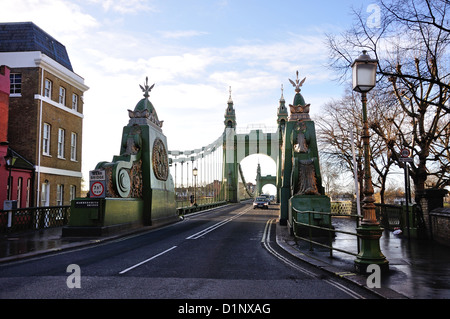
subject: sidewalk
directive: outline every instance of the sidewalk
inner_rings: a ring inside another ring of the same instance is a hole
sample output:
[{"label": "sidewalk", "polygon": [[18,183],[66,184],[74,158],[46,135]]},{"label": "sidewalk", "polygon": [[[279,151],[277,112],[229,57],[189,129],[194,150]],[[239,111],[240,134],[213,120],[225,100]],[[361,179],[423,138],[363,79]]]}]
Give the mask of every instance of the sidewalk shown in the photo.
[{"label": "sidewalk", "polygon": [[[401,238],[388,231],[384,231],[383,235],[380,241],[381,250],[389,262],[389,274],[382,275],[381,288],[371,289],[384,298],[393,298],[450,299],[450,248],[431,241]],[[97,238],[61,238],[61,228],[53,228],[31,232],[0,235],[0,263],[17,260],[68,249],[72,249],[88,245],[93,245],[123,236],[152,229],[151,227],[120,233],[114,236]],[[312,252],[308,243],[301,240],[295,241],[294,237],[289,235],[287,227],[277,224],[276,228],[278,245],[294,256],[323,269],[334,275],[342,277],[361,286],[366,286],[366,276],[354,273],[354,256],[334,251],[331,258],[328,249],[314,245]],[[337,233],[332,246],[356,252],[356,240],[355,236]],[[333,218],[333,224],[335,228],[355,232],[354,221],[348,218]]]},{"label": "sidewalk", "polygon": [[8,262],[56,252],[69,249],[74,249],[90,245],[98,244],[110,240],[133,234],[150,230],[156,228],[149,226],[130,230],[126,230],[110,236],[96,237],[62,237],[62,227],[58,227],[20,233],[0,234],[0,263]]},{"label": "sidewalk", "polygon": [[[408,240],[405,236],[395,236],[392,232],[385,230],[380,240],[381,250],[389,262],[389,273],[382,275],[381,288],[375,288],[371,289],[386,298],[440,299],[450,299],[450,248],[432,241],[413,239]],[[287,227],[277,225],[277,241],[279,245],[292,254],[303,260],[338,276],[343,277],[362,286],[366,286],[366,276],[355,273],[354,266],[355,256],[333,250],[333,257],[330,257],[329,249],[315,245],[311,252],[309,243],[300,239],[296,241],[293,236],[289,235]],[[357,253],[356,237],[351,235],[337,233],[333,243],[333,247],[347,250]],[[347,217],[333,218],[333,226],[340,230],[355,232],[355,221]]]}]

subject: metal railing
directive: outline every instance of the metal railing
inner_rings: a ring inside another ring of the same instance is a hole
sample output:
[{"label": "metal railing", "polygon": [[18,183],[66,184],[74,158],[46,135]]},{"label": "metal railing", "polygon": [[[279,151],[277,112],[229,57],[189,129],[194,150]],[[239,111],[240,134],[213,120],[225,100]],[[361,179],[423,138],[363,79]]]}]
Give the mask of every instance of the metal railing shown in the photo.
[{"label": "metal railing", "polygon": [[50,206],[46,207],[41,207],[21,208],[9,210],[0,210],[0,233],[5,232],[12,232],[28,230],[35,230],[53,227],[58,227],[66,225],[68,222],[70,214],[70,206]]},{"label": "metal railing", "polygon": [[216,202],[213,202],[201,204],[193,204],[195,205],[177,207],[178,215],[183,216],[192,213],[209,209],[213,208],[227,204],[227,202],[225,201],[220,201]]},{"label": "metal railing", "polygon": [[350,216],[352,213],[354,204],[357,204],[353,202],[349,200],[350,201],[333,201],[329,204],[331,204],[331,212],[340,215],[346,215]]},{"label": "metal railing", "polygon": [[[312,250],[312,245],[314,244],[323,247],[328,248],[330,253],[330,257],[334,256],[333,255],[333,250],[352,255],[357,256],[360,251],[360,246],[359,235],[355,232],[351,232],[342,230],[334,229],[331,221],[333,216],[342,216],[342,214],[328,212],[308,211],[300,211],[292,207],[293,211],[297,213],[304,214],[308,214],[308,223],[303,223],[296,220],[295,215],[297,214],[293,214],[293,232],[295,237],[302,240],[309,242],[310,246],[310,250]],[[341,233],[358,237],[357,244],[357,253],[338,248],[337,247],[333,247],[332,243],[335,233]],[[329,216],[329,220],[328,227],[324,227],[313,225],[312,224],[313,215],[320,215]],[[314,229],[321,230],[328,233],[328,244],[311,239],[313,238],[312,231]],[[308,229],[308,237],[304,237],[297,234],[296,226],[303,226]],[[354,217],[356,220],[355,230],[359,225],[359,221],[362,216],[355,214],[347,214],[344,216]]]},{"label": "metal railing", "polygon": [[[310,243],[310,250],[312,250],[312,244],[324,247],[330,249],[330,257],[332,257],[333,250],[356,256],[360,250],[360,244],[359,235],[355,232],[350,232],[332,228],[332,217],[340,217],[344,216],[354,218],[355,220],[355,229],[359,227],[360,220],[363,216],[352,213],[348,214],[336,209],[332,205],[332,209],[336,212],[299,211],[293,207],[294,212],[302,214],[308,214],[308,223],[303,223],[296,220],[295,218],[297,214],[293,214],[293,225],[302,226],[308,230],[308,237],[299,236],[296,231],[296,227],[293,227],[294,236],[299,239],[306,241]],[[400,205],[380,204],[376,203],[376,217],[382,227],[391,231],[397,228],[401,229],[404,233],[407,229],[407,219],[409,216],[409,225],[410,229],[414,229],[420,227],[420,219],[418,215],[418,209],[417,205],[413,205],[409,206],[409,214],[406,213],[406,206]],[[356,236],[357,238],[357,253],[341,249],[333,246],[332,244],[335,233],[339,233]],[[312,230],[316,229],[324,231],[328,233],[328,245],[313,239]],[[312,225],[313,215],[320,215],[329,216],[329,222],[327,227]]]},{"label": "metal railing", "polygon": [[392,230],[397,227],[403,230],[404,226],[405,228],[404,210],[403,206],[387,204],[380,204],[376,203],[376,212],[377,218],[383,226],[390,230]]}]

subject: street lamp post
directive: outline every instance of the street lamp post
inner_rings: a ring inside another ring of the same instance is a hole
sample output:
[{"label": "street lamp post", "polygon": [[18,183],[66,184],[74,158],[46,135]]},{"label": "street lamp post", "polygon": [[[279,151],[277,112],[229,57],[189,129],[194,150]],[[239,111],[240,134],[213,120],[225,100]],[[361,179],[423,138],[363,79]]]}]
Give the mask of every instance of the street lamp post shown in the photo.
[{"label": "street lamp post", "polygon": [[[17,208],[17,206],[13,207],[11,202],[10,201],[12,196],[12,185],[11,174],[12,168],[16,161],[17,157],[11,154],[12,155],[7,155],[4,157],[6,162],[7,166],[9,166],[9,172],[8,183],[7,188],[8,186],[7,193],[7,201],[5,202],[9,202],[8,209]],[[9,210],[8,213],[7,227],[10,228],[12,225],[12,219],[13,215],[12,210]],[[5,204],[4,205],[3,209],[6,209]]]},{"label": "street lamp post", "polygon": [[197,178],[198,170],[196,167],[193,169],[194,185],[194,201],[193,205],[194,205],[198,204],[196,202],[196,190]]},{"label": "street lamp post", "polygon": [[377,60],[370,57],[365,50],[363,54],[356,59],[352,64],[353,91],[361,92],[363,129],[364,163],[364,186],[363,191],[364,195],[363,202],[363,218],[360,227],[357,228],[358,235],[361,239],[361,249],[354,262],[356,271],[360,273],[366,273],[368,266],[372,264],[378,265],[382,271],[387,271],[389,267],[389,263],[381,251],[379,241],[383,231],[379,223],[376,218],[374,192],[371,179],[370,158],[371,155],[369,141],[370,138],[367,115],[367,98],[366,93],[375,87],[376,79]]},{"label": "street lamp post", "polygon": [[8,155],[4,157],[6,163],[9,168],[8,186],[7,195],[7,200],[10,200],[11,198],[12,193],[11,190],[12,186],[11,179],[11,173],[13,165],[14,165],[17,158],[17,157],[12,155]]}]

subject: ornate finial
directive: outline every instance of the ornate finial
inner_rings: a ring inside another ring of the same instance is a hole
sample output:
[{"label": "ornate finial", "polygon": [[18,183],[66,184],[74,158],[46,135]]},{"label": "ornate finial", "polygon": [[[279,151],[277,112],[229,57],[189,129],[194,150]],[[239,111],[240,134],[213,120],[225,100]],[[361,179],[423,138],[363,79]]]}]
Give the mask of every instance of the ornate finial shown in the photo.
[{"label": "ornate finial", "polygon": [[280,101],[284,101],[284,94],[283,96],[284,91],[283,84],[281,84],[281,96]]},{"label": "ornate finial", "polygon": [[228,103],[233,103],[231,96],[231,91],[232,93],[231,86],[229,86],[229,96]]},{"label": "ornate finial", "polygon": [[151,91],[155,84],[153,84],[153,85],[149,87],[148,84],[148,77],[146,77],[146,81],[145,82],[144,87],[140,85],[139,85],[141,89],[144,93],[144,97],[147,98],[149,97],[149,92]]},{"label": "ornate finial", "polygon": [[299,75],[298,69],[296,72],[296,80],[295,82],[290,79],[289,80],[291,84],[295,87],[295,92],[299,93],[301,91],[300,88],[305,81],[306,80],[306,76],[302,81],[299,81],[298,75]]}]

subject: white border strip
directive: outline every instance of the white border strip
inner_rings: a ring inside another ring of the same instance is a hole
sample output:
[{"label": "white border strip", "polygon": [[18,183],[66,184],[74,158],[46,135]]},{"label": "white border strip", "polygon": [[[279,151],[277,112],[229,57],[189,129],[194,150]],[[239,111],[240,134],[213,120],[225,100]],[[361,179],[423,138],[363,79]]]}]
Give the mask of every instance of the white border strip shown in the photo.
[{"label": "white border strip", "polygon": [[78,171],[67,170],[40,166],[36,166],[36,170],[37,170],[41,173],[51,174],[56,175],[61,175],[66,176],[77,177],[81,178],[82,177],[82,173]]}]

